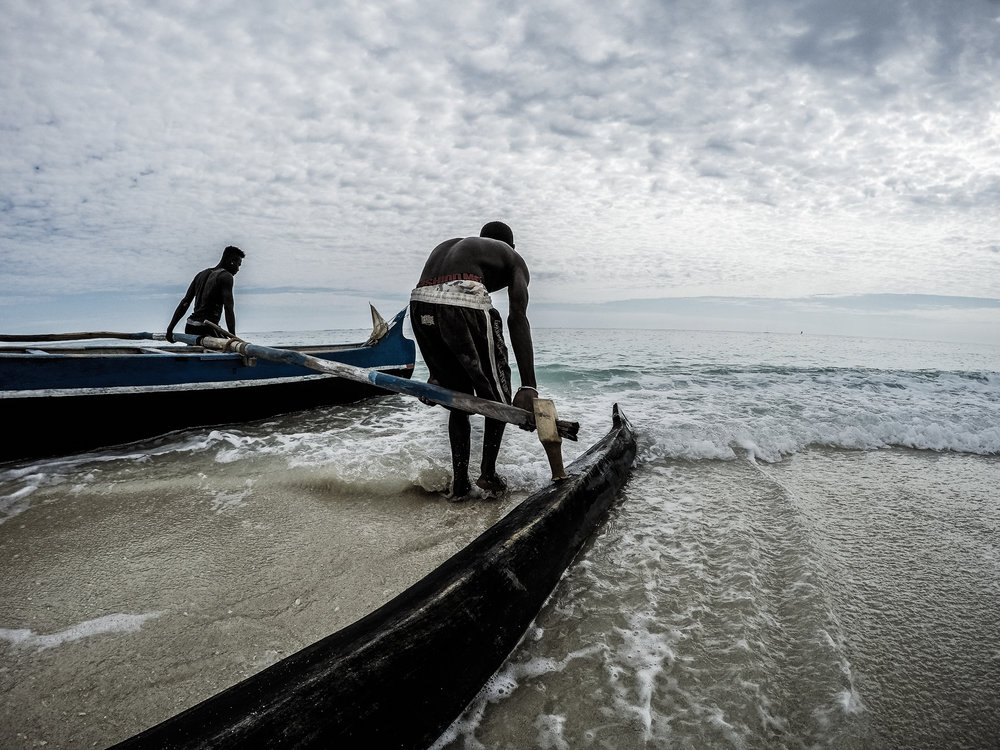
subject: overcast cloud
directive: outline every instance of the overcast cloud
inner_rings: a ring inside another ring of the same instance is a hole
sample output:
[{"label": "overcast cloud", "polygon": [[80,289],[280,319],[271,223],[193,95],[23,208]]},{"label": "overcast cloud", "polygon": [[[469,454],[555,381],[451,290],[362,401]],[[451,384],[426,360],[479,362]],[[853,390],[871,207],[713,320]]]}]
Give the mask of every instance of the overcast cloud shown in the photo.
[{"label": "overcast cloud", "polygon": [[[238,313],[260,330],[287,326],[290,314],[307,327],[340,327],[321,316],[368,297],[403,306],[429,249],[446,238],[475,233],[489,219],[507,220],[532,272],[532,300],[549,305],[644,298],[714,296],[788,299],[817,295],[914,294],[1000,299],[1000,3],[989,0],[778,0],[746,3],[711,0],[472,2],[253,2],[0,0],[0,270],[3,330],[78,327],[72,304],[107,299],[105,328],[121,326],[122,294],[135,325],[162,327],[194,272],[215,262],[225,244],[238,244],[249,255],[237,282]],[[1000,320],[990,303],[976,312],[979,323]]]}]

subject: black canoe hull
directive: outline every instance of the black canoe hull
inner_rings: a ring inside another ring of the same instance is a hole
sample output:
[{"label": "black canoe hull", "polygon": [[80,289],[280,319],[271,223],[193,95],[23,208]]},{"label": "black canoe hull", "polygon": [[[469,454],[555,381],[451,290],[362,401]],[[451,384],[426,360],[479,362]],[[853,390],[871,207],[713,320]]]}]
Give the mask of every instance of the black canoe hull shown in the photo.
[{"label": "black canoe hull", "polygon": [[569,565],[606,513],[629,474],[637,450],[634,429],[615,406],[613,429],[567,468],[570,478],[533,494],[473,542],[407,590],[367,616],[211,698],[122,743],[115,748],[219,748],[254,747],[426,748],[456,719],[513,650]]},{"label": "black canoe hull", "polygon": [[[225,424],[236,424],[317,407],[349,403],[388,393],[383,389],[330,376],[304,376],[280,382],[228,384],[216,387],[152,388],[59,397],[11,397],[0,400],[5,419],[24,430],[18,440],[9,443],[0,452],[1,461],[64,455],[152,438],[177,430]],[[412,367],[385,371],[409,379]]]}]

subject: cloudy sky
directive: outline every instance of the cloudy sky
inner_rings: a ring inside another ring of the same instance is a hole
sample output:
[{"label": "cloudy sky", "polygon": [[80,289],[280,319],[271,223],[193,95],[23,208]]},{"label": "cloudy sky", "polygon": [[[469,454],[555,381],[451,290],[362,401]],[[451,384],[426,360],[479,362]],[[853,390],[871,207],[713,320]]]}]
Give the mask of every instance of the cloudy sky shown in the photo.
[{"label": "cloudy sky", "polygon": [[0,0],[0,330],[13,333],[87,329],[162,330],[194,272],[214,264],[226,244],[242,246],[248,257],[236,282],[239,330],[344,328],[364,325],[370,299],[388,316],[404,306],[428,251],[443,239],[475,233],[489,219],[507,220],[530,270],[535,325],[641,325],[648,327],[808,328],[816,332],[919,336],[1000,343],[1000,4],[994,0],[652,0],[420,1]]}]

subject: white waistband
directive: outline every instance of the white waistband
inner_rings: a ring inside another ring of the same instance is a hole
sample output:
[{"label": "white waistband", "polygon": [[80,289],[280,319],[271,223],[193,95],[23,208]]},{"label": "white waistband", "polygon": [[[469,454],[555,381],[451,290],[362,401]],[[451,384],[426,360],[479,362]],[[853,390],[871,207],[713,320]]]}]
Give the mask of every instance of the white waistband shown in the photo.
[{"label": "white waistband", "polygon": [[482,283],[468,280],[457,280],[435,285],[418,287],[411,292],[410,300],[438,304],[466,307],[476,309],[492,309],[492,301],[488,292]]}]

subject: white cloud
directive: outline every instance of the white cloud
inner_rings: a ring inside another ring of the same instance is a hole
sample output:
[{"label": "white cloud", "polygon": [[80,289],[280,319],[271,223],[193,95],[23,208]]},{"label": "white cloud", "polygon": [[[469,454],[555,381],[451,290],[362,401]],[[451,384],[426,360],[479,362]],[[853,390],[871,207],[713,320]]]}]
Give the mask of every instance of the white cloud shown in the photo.
[{"label": "white cloud", "polygon": [[945,4],[924,0],[905,4],[678,1],[501,3],[293,2],[278,10],[264,2],[30,2],[6,3],[8,30],[0,52],[0,170],[0,278],[8,298],[128,291],[180,294],[192,275],[232,242],[249,253],[236,292],[307,286],[354,289],[404,298],[426,254],[436,243],[498,217],[510,222],[533,271],[533,300],[705,294],[776,296],[894,292],[1000,297],[997,206],[1000,195],[999,4],[982,0]]}]

